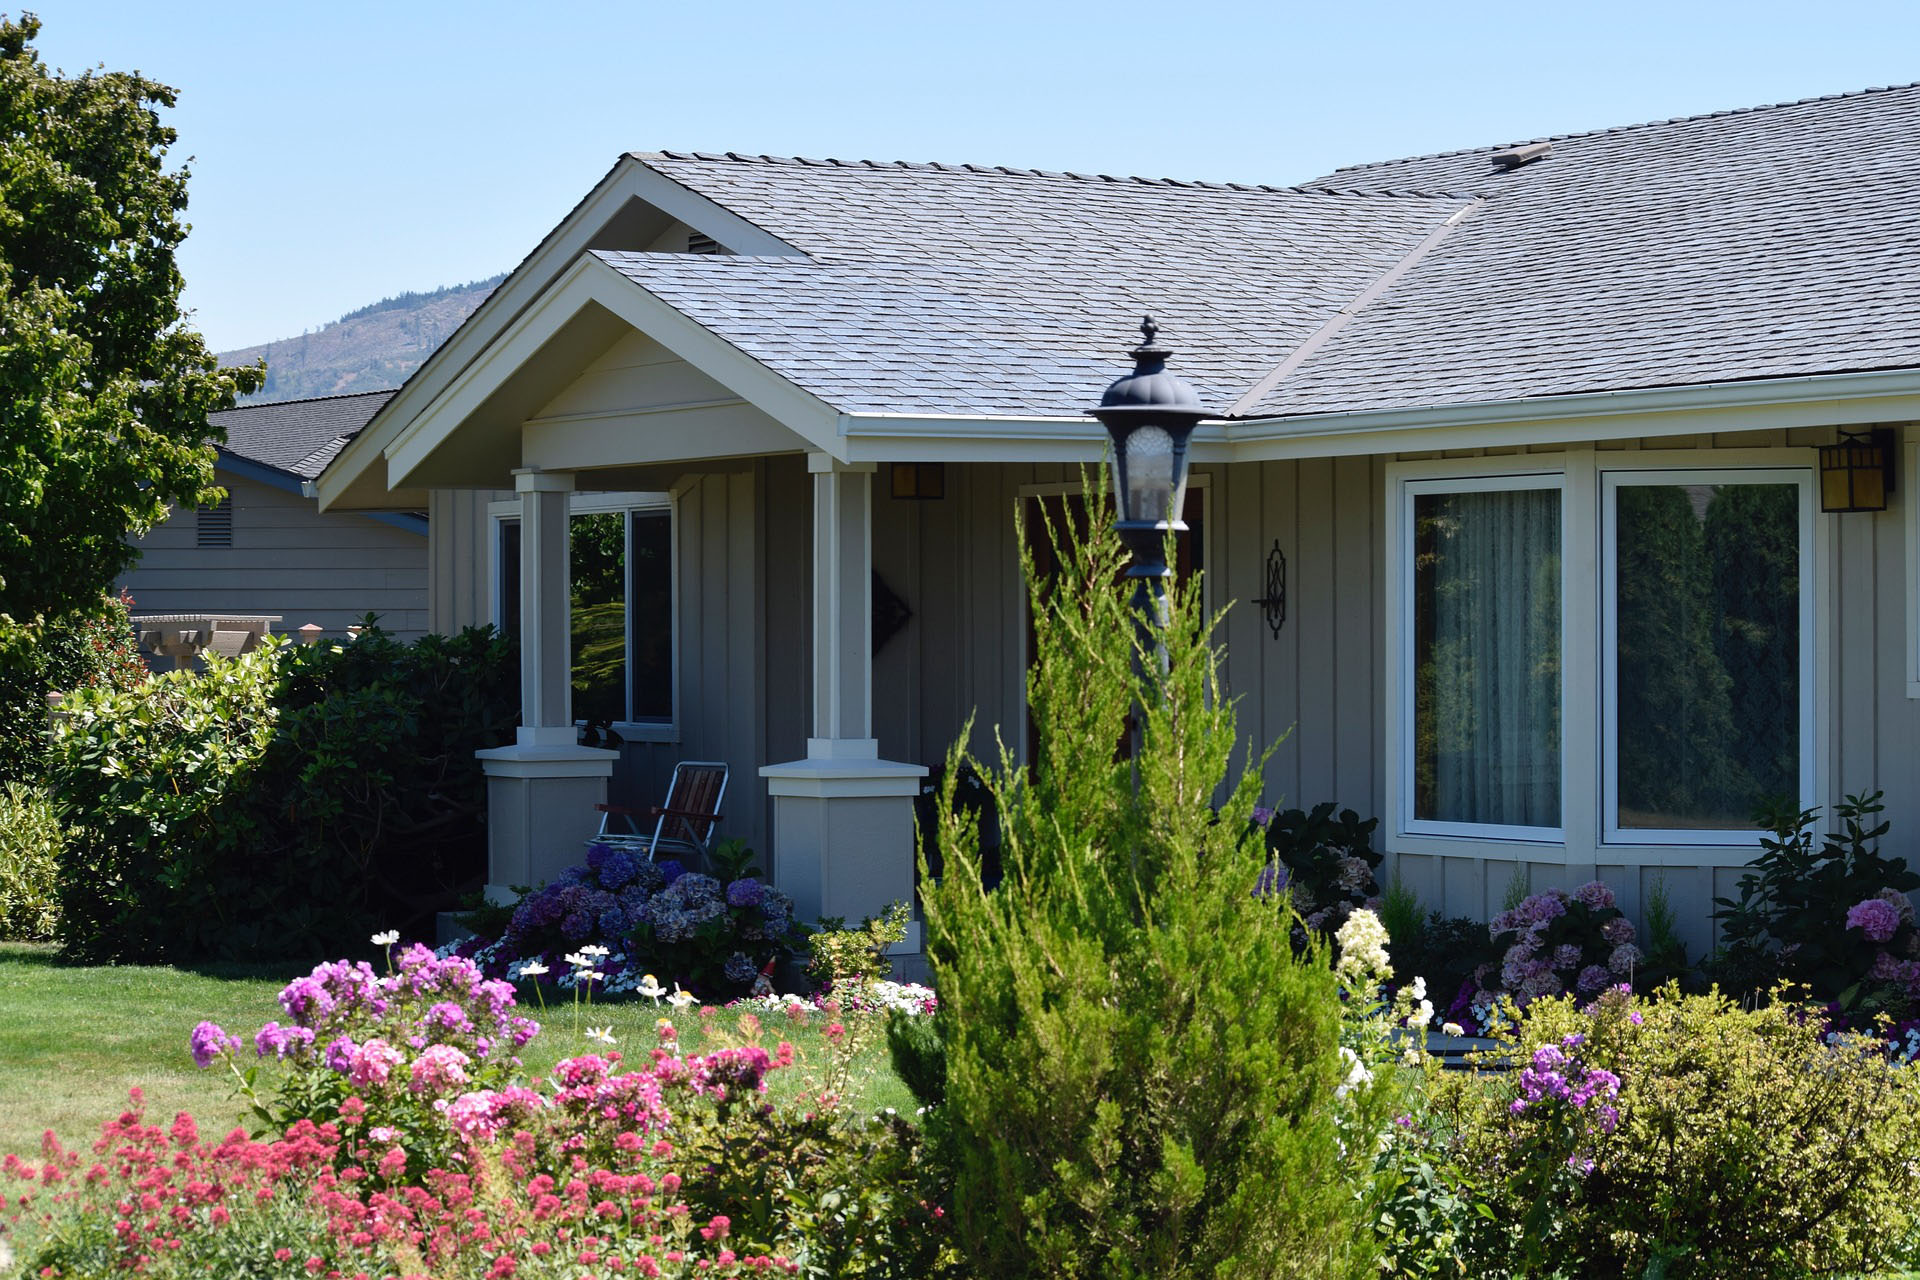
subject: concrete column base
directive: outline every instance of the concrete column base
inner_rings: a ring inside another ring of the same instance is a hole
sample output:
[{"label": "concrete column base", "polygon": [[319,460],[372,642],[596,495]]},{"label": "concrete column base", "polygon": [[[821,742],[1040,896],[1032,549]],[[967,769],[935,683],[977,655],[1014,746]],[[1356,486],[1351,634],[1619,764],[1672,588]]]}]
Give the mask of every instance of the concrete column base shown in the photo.
[{"label": "concrete column base", "polygon": [[[797,919],[808,923],[822,916],[839,916],[852,923],[881,912],[893,901],[913,902],[915,883],[914,800],[928,771],[926,766],[842,755],[765,766],[759,771],[774,802],[775,885],[794,899]],[[896,971],[925,974],[917,921],[906,943],[894,949]]]},{"label": "concrete column base", "polygon": [[606,802],[608,783],[619,752],[578,746],[515,745],[477,752],[488,779],[489,857],[486,898],[497,905],[514,901],[514,885],[539,887],[568,867],[584,862],[586,840],[598,830],[600,818],[593,805]]}]

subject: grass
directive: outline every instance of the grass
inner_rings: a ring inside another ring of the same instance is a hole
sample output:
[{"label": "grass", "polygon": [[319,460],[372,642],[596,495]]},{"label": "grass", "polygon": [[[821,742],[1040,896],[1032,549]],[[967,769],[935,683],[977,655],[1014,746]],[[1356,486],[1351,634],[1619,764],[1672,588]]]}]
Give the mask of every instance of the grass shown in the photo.
[{"label": "grass", "polygon": [[[230,1076],[221,1068],[199,1071],[187,1053],[188,1034],[202,1019],[217,1022],[246,1041],[264,1021],[282,1017],[277,992],[304,969],[225,966],[193,971],[161,967],[71,967],[58,964],[55,948],[45,944],[0,943],[0,1095],[0,1153],[35,1154],[47,1128],[68,1145],[90,1144],[102,1123],[126,1108],[130,1087],[143,1088],[150,1118],[166,1120],[179,1111],[191,1111],[204,1132],[219,1133],[246,1121],[245,1106],[231,1095]],[[877,1025],[850,1019],[857,1042],[842,1092],[862,1112],[888,1107],[910,1111],[916,1103],[891,1071]],[[796,1065],[769,1078],[775,1097],[819,1088],[832,1063],[822,1017],[814,1014],[804,1025],[769,1017],[757,1039],[770,1047],[783,1038],[795,1045]],[[529,996],[530,1012],[545,1029],[522,1053],[528,1076],[543,1074],[562,1058],[600,1048],[576,1032],[572,1002],[550,1003],[544,1016]],[[581,1009],[579,1027],[611,1025],[620,1052],[641,1059],[656,1042],[655,1019],[672,1010],[632,1001]],[[673,1018],[688,1052],[743,1040],[740,1015],[722,1010],[704,1019],[690,1010]]]}]

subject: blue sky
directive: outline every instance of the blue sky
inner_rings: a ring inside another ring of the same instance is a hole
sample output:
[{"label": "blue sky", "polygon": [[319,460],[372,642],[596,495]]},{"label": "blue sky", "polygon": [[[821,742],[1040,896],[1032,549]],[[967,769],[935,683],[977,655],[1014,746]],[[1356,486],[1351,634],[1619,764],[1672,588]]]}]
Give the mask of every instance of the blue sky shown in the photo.
[{"label": "blue sky", "polygon": [[388,294],[480,278],[515,265],[626,149],[692,149],[872,159],[936,160],[1250,182],[1293,183],[1345,164],[1920,80],[1920,5],[1913,3],[1420,4],[982,0],[970,4],[689,0],[620,3],[358,3],[41,0],[43,58],[72,73],[97,63],[145,72],[180,89],[178,157],[194,156],[186,300],[216,350],[294,335]]}]

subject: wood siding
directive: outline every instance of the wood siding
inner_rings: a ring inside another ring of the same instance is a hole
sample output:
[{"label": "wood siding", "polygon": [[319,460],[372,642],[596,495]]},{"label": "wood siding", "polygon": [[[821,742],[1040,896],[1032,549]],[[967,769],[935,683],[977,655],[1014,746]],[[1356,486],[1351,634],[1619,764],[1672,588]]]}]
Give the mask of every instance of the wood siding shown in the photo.
[{"label": "wood siding", "polygon": [[136,614],[212,612],[282,615],[275,631],[294,632],[311,621],[340,638],[369,611],[380,615],[381,624],[401,640],[414,640],[428,631],[428,537],[352,513],[320,514],[313,500],[222,471],[217,478],[232,497],[232,546],[197,546],[198,512],[182,508],[137,543],[142,558],[118,583],[133,593]]}]

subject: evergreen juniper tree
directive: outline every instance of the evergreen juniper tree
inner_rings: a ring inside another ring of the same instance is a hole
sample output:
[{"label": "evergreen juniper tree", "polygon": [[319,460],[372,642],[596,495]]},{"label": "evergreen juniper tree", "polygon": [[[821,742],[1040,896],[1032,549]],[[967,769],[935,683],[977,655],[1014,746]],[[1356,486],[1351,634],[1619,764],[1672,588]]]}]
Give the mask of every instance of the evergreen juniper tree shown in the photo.
[{"label": "evergreen juniper tree", "polygon": [[[938,818],[946,875],[927,897],[930,956],[943,1005],[944,1101],[935,1113],[955,1165],[955,1223],[973,1275],[1017,1277],[1342,1277],[1375,1270],[1362,1187],[1373,1153],[1344,1150],[1335,1123],[1335,1092],[1342,1083],[1339,994],[1322,945],[1305,939],[1284,894],[1259,893],[1266,854],[1250,820],[1265,754],[1232,773],[1236,720],[1195,583],[1174,591],[1161,663],[1146,653],[1117,576],[1126,555],[1099,509],[1085,541],[1052,527],[1061,570],[1051,584],[1028,573],[1038,652],[1027,685],[1040,748],[1030,770],[1002,744],[992,769],[954,748]],[[982,888],[977,824],[951,794],[963,762],[979,769],[1000,808],[1003,879],[993,891]],[[1136,703],[1141,743],[1131,762],[1113,750]]]}]

